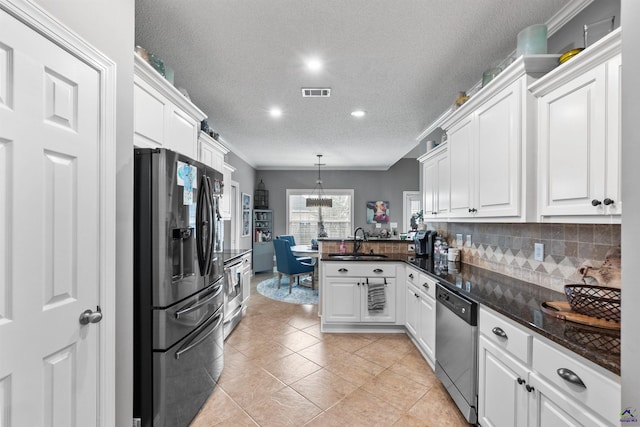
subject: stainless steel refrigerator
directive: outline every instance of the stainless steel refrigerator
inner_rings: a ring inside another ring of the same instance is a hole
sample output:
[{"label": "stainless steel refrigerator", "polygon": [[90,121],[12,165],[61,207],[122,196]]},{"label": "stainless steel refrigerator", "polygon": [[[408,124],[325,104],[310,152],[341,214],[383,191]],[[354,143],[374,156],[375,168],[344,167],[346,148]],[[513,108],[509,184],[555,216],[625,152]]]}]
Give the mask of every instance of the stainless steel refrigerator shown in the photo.
[{"label": "stainless steel refrigerator", "polygon": [[217,208],[222,186],[222,173],[180,154],[164,149],[136,149],[134,159],[134,417],[139,418],[142,427],[180,427],[188,425],[215,387],[223,368],[223,261],[222,222]]}]

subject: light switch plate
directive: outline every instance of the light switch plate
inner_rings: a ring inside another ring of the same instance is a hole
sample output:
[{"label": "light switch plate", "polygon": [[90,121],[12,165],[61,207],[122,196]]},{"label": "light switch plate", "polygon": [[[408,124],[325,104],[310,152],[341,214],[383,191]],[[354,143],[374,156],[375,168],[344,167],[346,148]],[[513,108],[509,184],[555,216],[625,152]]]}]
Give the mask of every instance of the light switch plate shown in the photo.
[{"label": "light switch plate", "polygon": [[544,259],[544,244],[542,243],[534,243],[534,259],[537,261],[543,261]]},{"label": "light switch plate", "polygon": [[463,243],[463,234],[456,234],[456,243],[457,247],[462,247]]},{"label": "light switch plate", "polygon": [[471,241],[472,236],[469,234],[467,234],[466,237],[466,245],[467,247],[471,247],[472,243],[472,239]]}]

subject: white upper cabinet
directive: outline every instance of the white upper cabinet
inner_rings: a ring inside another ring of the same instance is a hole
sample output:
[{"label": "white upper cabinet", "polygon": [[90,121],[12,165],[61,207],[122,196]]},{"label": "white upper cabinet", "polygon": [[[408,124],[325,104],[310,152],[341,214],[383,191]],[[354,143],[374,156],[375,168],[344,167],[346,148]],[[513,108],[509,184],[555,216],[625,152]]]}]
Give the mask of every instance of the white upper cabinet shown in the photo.
[{"label": "white upper cabinet", "polygon": [[500,221],[527,222],[535,219],[535,183],[530,175],[534,173],[535,115],[535,100],[526,88],[530,83],[556,66],[558,55],[521,56],[503,72],[456,111],[444,120],[440,126],[448,133],[450,172],[450,205],[449,218],[461,219],[478,218],[489,221]]},{"label": "white upper cabinet", "polygon": [[448,149],[446,144],[418,159],[422,163],[423,197],[423,205],[424,219],[430,221],[446,220],[448,216],[449,206],[449,195],[450,179]]},{"label": "white upper cabinet", "polygon": [[201,122],[207,116],[193,104],[172,85],[158,73],[145,61],[137,55],[134,55],[134,143],[135,147],[158,148],[167,148],[181,153],[195,159],[198,158],[198,134]]},{"label": "white upper cabinet", "polygon": [[538,99],[538,161],[539,165],[538,212],[543,221],[598,222],[619,222],[622,209],[620,189],[620,111],[621,31],[618,29],[530,86],[531,91]]}]

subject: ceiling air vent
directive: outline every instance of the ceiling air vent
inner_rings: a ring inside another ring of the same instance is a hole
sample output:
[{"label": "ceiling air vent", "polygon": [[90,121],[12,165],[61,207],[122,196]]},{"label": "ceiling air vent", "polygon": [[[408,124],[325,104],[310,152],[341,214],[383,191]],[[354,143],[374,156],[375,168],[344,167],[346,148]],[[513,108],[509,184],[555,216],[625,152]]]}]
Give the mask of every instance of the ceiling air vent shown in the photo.
[{"label": "ceiling air vent", "polygon": [[331,88],[302,88],[302,96],[305,97],[330,97],[331,92]]}]

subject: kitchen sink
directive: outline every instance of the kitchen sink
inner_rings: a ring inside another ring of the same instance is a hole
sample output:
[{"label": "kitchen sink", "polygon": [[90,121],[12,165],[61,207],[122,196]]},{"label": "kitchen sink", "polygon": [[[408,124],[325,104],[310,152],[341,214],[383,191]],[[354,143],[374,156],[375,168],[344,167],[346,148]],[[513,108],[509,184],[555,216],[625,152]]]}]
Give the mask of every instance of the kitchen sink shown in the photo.
[{"label": "kitchen sink", "polygon": [[387,255],[381,254],[376,254],[354,253],[341,254],[337,253],[330,253],[327,257],[334,260],[377,260],[387,258]]}]

